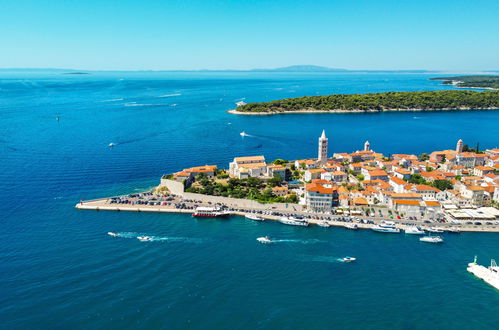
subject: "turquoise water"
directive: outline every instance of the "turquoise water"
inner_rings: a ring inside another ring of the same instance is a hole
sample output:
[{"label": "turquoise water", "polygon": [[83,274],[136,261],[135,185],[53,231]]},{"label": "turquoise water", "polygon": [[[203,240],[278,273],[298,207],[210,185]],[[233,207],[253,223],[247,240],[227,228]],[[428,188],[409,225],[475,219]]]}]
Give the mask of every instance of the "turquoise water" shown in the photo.
[{"label": "turquoise water", "polygon": [[[425,74],[361,73],[338,73],[325,75],[241,73],[96,73],[82,76],[40,73],[0,73],[0,164],[2,229],[0,238],[0,328],[179,328],[216,329],[227,328],[434,328],[494,328],[499,321],[499,292],[468,274],[464,268],[476,253],[483,264],[499,255],[498,235],[466,233],[446,236],[442,246],[421,243],[414,237],[330,228],[295,228],[272,223],[255,223],[236,216],[226,220],[195,220],[185,215],[85,212],[76,211],[73,206],[80,199],[132,192],[154,186],[161,175],[184,167],[207,163],[225,166],[236,155],[264,154],[268,159],[314,157],[317,137],[325,127],[333,151],[357,151],[367,138],[375,150],[387,153],[418,153],[453,147],[458,137],[473,146],[479,141],[482,148],[499,146],[498,111],[323,115],[286,115],[266,117],[235,116],[225,113],[244,97],[246,102],[315,94],[444,89]],[[267,234],[280,241],[274,245],[261,245],[254,239]],[[337,260],[347,255],[358,257],[358,262],[346,265]],[[141,242],[132,237],[142,234],[154,235],[154,242]],[[107,231],[121,232],[120,238],[106,235]],[[242,139],[238,133],[244,130],[253,136]]]}]

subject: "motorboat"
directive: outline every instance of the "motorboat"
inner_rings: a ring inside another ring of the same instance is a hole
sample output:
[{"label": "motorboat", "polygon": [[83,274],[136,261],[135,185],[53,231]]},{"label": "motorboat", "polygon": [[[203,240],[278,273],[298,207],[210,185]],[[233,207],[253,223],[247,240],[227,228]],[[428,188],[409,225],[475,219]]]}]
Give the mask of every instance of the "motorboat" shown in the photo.
[{"label": "motorboat", "polygon": [[423,236],[425,237],[421,237],[419,240],[423,242],[434,243],[442,243],[444,239],[439,236]]},{"label": "motorboat", "polygon": [[351,262],[356,261],[356,258],[347,256],[341,259],[343,260],[341,261],[346,262]]},{"label": "motorboat", "polygon": [[279,223],[280,222],[284,224],[298,226],[307,226],[309,225],[308,221],[307,221],[303,219],[298,219],[294,217],[283,217],[279,219]]},{"label": "motorboat", "polygon": [[262,237],[258,237],[256,240],[261,243],[266,244],[272,243],[272,241],[269,236],[266,236]]},{"label": "motorboat", "polygon": [[417,235],[424,235],[425,233],[425,231],[416,226],[406,227],[405,232],[406,234]]},{"label": "motorboat", "polygon": [[195,211],[192,216],[195,217],[220,217],[227,216],[228,214],[218,208],[210,207],[197,207]]},{"label": "motorboat", "polygon": [[499,289],[499,267],[494,259],[491,259],[491,263],[489,267],[482,266],[477,264],[477,257],[475,256],[474,262],[468,264],[467,271],[471,273],[497,289]]},{"label": "motorboat", "polygon": [[373,231],[387,233],[399,233],[400,231],[400,229],[395,227],[395,222],[391,221],[382,221],[380,224],[376,225],[371,228]]},{"label": "motorboat", "polygon": [[243,131],[239,134],[243,137],[249,136],[249,134],[248,134],[244,131]]},{"label": "motorboat", "polygon": [[247,103],[243,101],[238,101],[240,102],[236,102],[237,107],[242,106],[247,104]]},{"label": "motorboat", "polygon": [[320,221],[316,223],[318,224],[317,225],[321,227],[327,228],[330,227],[329,223],[326,221]]},{"label": "motorboat", "polygon": [[461,232],[459,228],[455,227],[450,227],[445,229],[447,230],[445,231],[452,233],[459,233]]},{"label": "motorboat", "polygon": [[112,147],[116,146],[116,144],[114,143],[109,143],[109,145],[107,146]]},{"label": "motorboat", "polygon": [[264,219],[253,214],[245,214],[245,218],[256,221],[264,221]]},{"label": "motorboat", "polygon": [[152,237],[148,236],[138,236],[137,239],[141,241],[151,241],[152,239]]},{"label": "motorboat", "polygon": [[353,230],[357,230],[358,229],[358,225],[353,223],[348,223],[350,224],[346,224],[345,227],[345,228]]},{"label": "motorboat", "polygon": [[425,229],[427,230],[426,231],[430,232],[431,233],[443,233],[444,231],[443,229],[434,227],[429,227]]},{"label": "motorboat", "polygon": [[116,237],[118,236],[118,234],[114,232],[108,232],[107,234],[111,236]]}]

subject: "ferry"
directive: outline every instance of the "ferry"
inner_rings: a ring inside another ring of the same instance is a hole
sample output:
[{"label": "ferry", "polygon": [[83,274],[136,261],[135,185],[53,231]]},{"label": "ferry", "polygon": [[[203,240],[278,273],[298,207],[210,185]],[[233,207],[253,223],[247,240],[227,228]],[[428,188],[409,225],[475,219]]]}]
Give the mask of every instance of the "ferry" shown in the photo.
[{"label": "ferry", "polygon": [[223,217],[227,215],[227,213],[217,208],[209,207],[197,207],[195,211],[192,216],[195,217]]},{"label": "ferry", "polygon": [[299,219],[292,217],[283,217],[279,219],[279,223],[280,222],[284,224],[298,226],[307,226],[309,225],[308,221],[307,221],[303,219]]},{"label": "ferry", "polygon": [[411,226],[413,227],[408,227],[405,229],[405,233],[407,234],[416,235],[424,235],[425,233],[425,231],[416,226]]},{"label": "ferry", "polygon": [[475,256],[474,262],[468,264],[467,271],[471,273],[477,277],[485,281],[485,282],[499,290],[499,267],[494,259],[491,259],[491,263],[489,267],[482,266],[477,264],[477,257]]},{"label": "ferry", "polygon": [[443,239],[439,236],[423,236],[425,237],[421,237],[419,240],[423,242],[434,243],[442,243],[443,241]]},{"label": "ferry", "polygon": [[253,214],[245,214],[245,218],[256,221],[264,221],[264,219]]},{"label": "ferry", "polygon": [[399,233],[400,231],[400,229],[395,227],[395,223],[391,221],[383,221],[378,225],[376,225],[371,228],[374,231],[386,233]]},{"label": "ferry", "polygon": [[269,236],[266,236],[262,237],[258,237],[256,240],[261,243],[266,244],[272,243],[272,241]]}]

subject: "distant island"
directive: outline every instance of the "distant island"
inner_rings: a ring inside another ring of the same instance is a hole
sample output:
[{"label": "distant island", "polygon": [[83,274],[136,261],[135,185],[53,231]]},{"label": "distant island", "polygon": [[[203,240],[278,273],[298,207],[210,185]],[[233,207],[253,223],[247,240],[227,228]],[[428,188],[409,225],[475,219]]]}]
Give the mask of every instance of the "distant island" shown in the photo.
[{"label": "distant island", "polygon": [[499,75],[470,75],[468,76],[442,77],[432,78],[429,80],[443,80],[442,84],[447,85],[452,85],[456,87],[467,88],[492,89],[499,89]]},{"label": "distant island", "polygon": [[268,102],[241,104],[234,110],[230,110],[229,113],[238,114],[269,114],[292,113],[315,113],[319,112],[332,113],[361,112],[406,111],[464,110],[479,109],[499,109],[499,91],[483,91],[447,90],[445,91],[388,92],[361,94],[338,94],[323,96],[308,96],[278,100]]}]

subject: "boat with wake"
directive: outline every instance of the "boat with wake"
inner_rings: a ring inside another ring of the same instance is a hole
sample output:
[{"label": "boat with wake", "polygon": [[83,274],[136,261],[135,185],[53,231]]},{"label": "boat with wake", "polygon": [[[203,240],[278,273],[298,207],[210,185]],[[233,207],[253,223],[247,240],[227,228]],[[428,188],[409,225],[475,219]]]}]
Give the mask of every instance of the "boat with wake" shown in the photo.
[{"label": "boat with wake", "polygon": [[468,264],[467,271],[499,290],[499,267],[494,259],[491,259],[491,263],[489,267],[482,266],[477,264],[477,257],[475,256],[474,262]]},{"label": "boat with wake", "polygon": [[343,258],[342,259],[343,262],[348,262],[346,263],[356,261],[356,258],[347,256]]},{"label": "boat with wake", "polygon": [[376,225],[371,228],[373,231],[385,233],[399,233],[400,231],[400,229],[395,227],[395,222],[391,221],[383,221],[378,225]]},{"label": "boat with wake", "polygon": [[264,219],[253,214],[247,213],[246,215],[245,213],[245,218],[256,221],[264,221]]},{"label": "boat with wake", "polygon": [[439,236],[423,236],[425,237],[421,237],[419,240],[423,242],[434,243],[442,243],[444,239]]},{"label": "boat with wake", "polygon": [[263,244],[267,244],[272,243],[272,241],[269,236],[265,236],[263,237],[258,237],[256,240],[261,243]]},{"label": "boat with wake", "polygon": [[118,236],[118,234],[114,232],[108,232],[107,234],[111,236],[116,237]]},{"label": "boat with wake", "polygon": [[292,217],[283,217],[279,219],[279,223],[280,222],[284,224],[298,226],[307,226],[309,225],[308,221],[307,221],[303,219],[299,219],[291,216]]},{"label": "boat with wake", "polygon": [[148,241],[152,241],[152,237],[148,236],[138,236],[137,239],[143,242]]},{"label": "boat with wake", "polygon": [[243,131],[239,134],[243,137],[246,137],[250,135],[248,134],[244,131]]},{"label": "boat with wake", "polygon": [[116,143],[111,143],[113,142],[109,143],[108,147],[112,147],[116,146]]},{"label": "boat with wake", "polygon": [[412,227],[408,227],[404,230],[406,234],[415,235],[424,235],[425,233],[425,231],[416,226],[410,226]]}]

